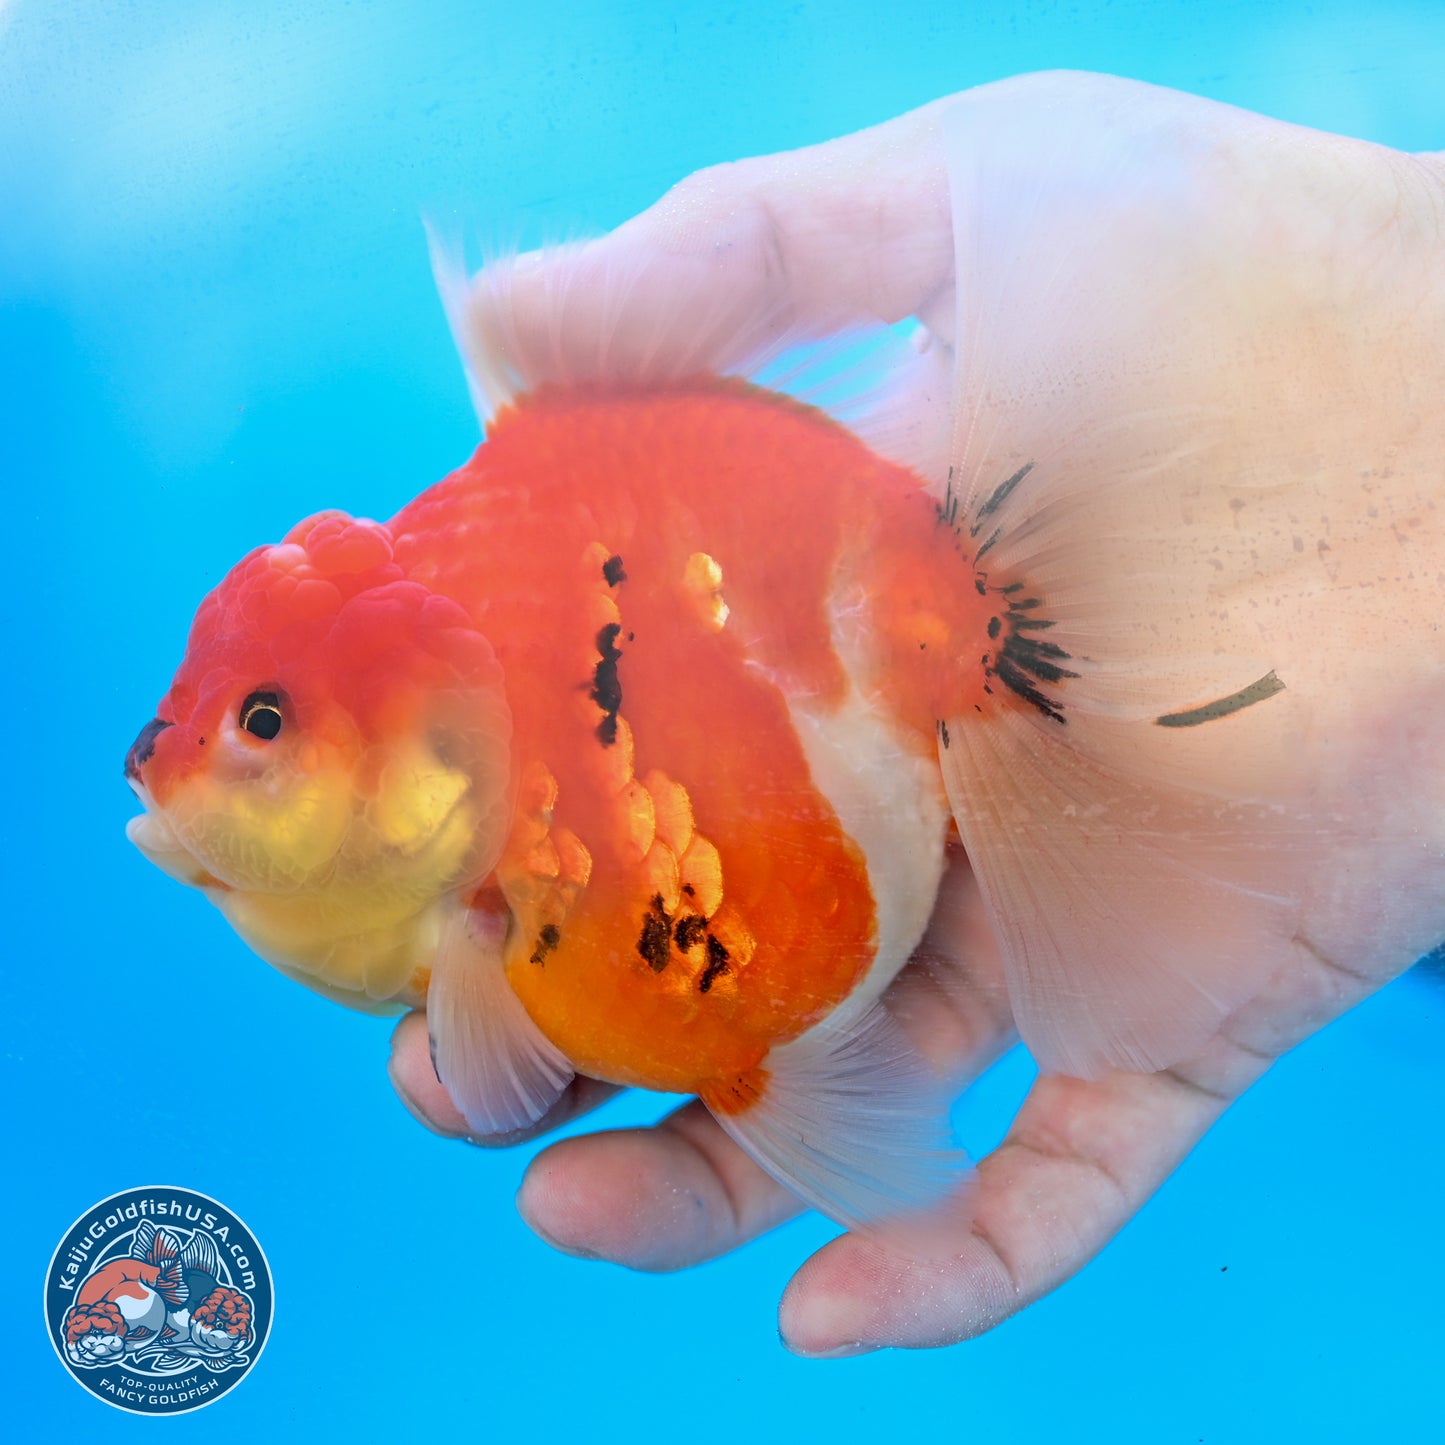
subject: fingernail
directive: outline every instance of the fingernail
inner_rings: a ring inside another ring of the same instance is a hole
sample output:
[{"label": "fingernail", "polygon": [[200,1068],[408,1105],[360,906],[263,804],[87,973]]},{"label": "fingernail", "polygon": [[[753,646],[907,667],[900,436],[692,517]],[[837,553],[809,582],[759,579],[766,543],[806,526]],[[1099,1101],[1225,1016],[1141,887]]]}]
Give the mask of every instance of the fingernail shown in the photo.
[{"label": "fingernail", "polygon": [[843,1343],[828,1349],[806,1349],[793,1343],[780,1332],[779,1337],[784,1347],[800,1358],[811,1360],[831,1360],[855,1357],[876,1351],[880,1347],[860,1341]]},{"label": "fingernail", "polygon": [[603,1255],[579,1245],[569,1245],[556,1238],[530,1218],[522,1205],[520,1191],[517,1200],[518,1214],[526,1225],[544,1244],[558,1252],[580,1260],[597,1262],[603,1260]]},{"label": "fingernail", "polygon": [[781,1304],[778,1326],[781,1341],[790,1352],[807,1359],[835,1359],[852,1357],[876,1351],[882,1346],[866,1339],[873,1323],[873,1310],[870,1304],[850,1294],[790,1289]]}]

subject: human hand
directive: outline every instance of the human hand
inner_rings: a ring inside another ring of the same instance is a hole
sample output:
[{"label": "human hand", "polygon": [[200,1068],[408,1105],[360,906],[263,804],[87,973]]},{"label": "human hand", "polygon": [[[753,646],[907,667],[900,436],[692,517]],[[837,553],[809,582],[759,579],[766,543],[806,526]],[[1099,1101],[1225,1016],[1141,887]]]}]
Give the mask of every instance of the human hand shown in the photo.
[{"label": "human hand", "polygon": [[[896,371],[888,435],[937,484],[952,465],[966,475],[1006,416],[1038,448],[1141,474],[1151,502],[1184,505],[1201,478],[1229,476],[1250,508],[1223,557],[1255,580],[1234,606],[1259,630],[1300,714],[1299,764],[1310,780],[1313,832],[1301,849],[1301,925],[1244,960],[1247,986],[1216,1029],[1159,1072],[1040,1076],[1001,1146],[979,1164],[968,1243],[945,1259],[911,1260],[864,1236],[842,1235],[805,1264],[784,1295],[780,1327],[789,1346],[808,1355],[945,1344],[983,1332],[1070,1276],[1122,1227],[1226,1107],[1282,1053],[1377,989],[1445,935],[1445,668],[1439,631],[1445,429],[1437,403],[1445,373],[1445,166],[1128,82],[1062,74],[990,85],[826,146],[701,172],[605,240],[528,265],[508,288],[513,340],[528,373],[584,369],[606,327],[610,365],[632,345],[639,374],[687,361],[658,348],[679,305],[701,318],[690,343],[748,354],[771,340],[917,316],[924,341]],[[656,1127],[568,1139],[538,1156],[518,1201],[532,1227],[560,1248],[645,1269],[675,1269],[725,1252],[786,1218],[797,1207],[694,1103]],[[1013,1041],[1020,1019],[975,873],[956,851],[928,934],[888,1001],[931,1062],[962,1086]],[[429,1068],[424,1020],[413,1016],[395,1034],[392,1077],[413,1110],[442,1133],[468,1132]],[[608,1097],[609,1087],[579,1079],[541,1127],[552,1127]],[[528,327],[529,302],[564,286],[566,327]],[[623,271],[636,276],[619,335],[615,300],[601,283]],[[1152,481],[1139,458],[1168,460]]]}]

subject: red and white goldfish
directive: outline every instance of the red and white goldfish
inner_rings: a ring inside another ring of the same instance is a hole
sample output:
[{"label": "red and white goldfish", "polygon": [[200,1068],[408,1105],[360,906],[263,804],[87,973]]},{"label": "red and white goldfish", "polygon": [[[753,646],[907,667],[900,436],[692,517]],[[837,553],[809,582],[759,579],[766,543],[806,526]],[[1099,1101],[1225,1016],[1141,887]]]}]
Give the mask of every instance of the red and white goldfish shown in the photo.
[{"label": "red and white goldfish", "polygon": [[[978,200],[1027,171],[1030,137],[995,148],[958,215],[959,347],[947,464],[889,461],[833,419],[726,373],[744,344],[684,314],[694,345],[593,356],[586,366],[530,362],[508,328],[513,269],[499,265],[454,295],[459,328],[489,414],[488,436],[471,461],[382,524],[324,512],[242,560],[200,607],[174,683],[128,755],[127,776],[147,807],[130,836],[160,866],[208,895],[257,952],[286,972],[352,1006],[426,1006],[439,1076],[479,1133],[509,1133],[540,1119],[577,1071],[622,1084],[698,1094],[737,1141],[804,1199],[848,1224],[876,1220],[928,1203],[950,1180],[945,1101],[880,1001],[929,921],[955,820],[1003,947],[1015,1020],[1043,1067],[1083,1075],[1169,1067],[1199,1047],[1279,962],[1303,947],[1319,837],[1354,835],[1313,781],[1343,768],[1335,696],[1387,673],[1359,661],[1383,596],[1361,592],[1383,528],[1440,527],[1407,486],[1380,508],[1308,457],[1247,455],[1233,421],[1255,404],[1245,369],[1255,343],[1201,316],[1215,350],[1153,326],[1149,288],[1072,291],[1059,247],[1108,243],[1086,208],[1049,220]],[[1252,301],[1261,323],[1309,299],[1269,293]],[[1095,158],[1095,179],[1122,173],[1116,154]],[[569,290],[557,287],[556,327],[565,327]],[[1209,244],[1185,226],[1175,249]]]},{"label": "red and white goldfish", "polygon": [[129,1353],[156,1348],[191,1356],[231,1354],[250,1342],[251,1305],[243,1293],[219,1283],[216,1246],[199,1228],[183,1246],[176,1234],[144,1219],[136,1230],[130,1254],[105,1261],[83,1280],[65,1320],[66,1353],[74,1364],[96,1365],[109,1363]]}]

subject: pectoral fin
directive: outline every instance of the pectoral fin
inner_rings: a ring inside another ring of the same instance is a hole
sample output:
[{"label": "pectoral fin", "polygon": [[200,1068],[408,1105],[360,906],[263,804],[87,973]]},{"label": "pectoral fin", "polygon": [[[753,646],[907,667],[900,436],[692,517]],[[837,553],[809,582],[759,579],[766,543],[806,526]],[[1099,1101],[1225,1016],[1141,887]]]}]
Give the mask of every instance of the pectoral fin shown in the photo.
[{"label": "pectoral fin", "polygon": [[570,1062],[533,1022],[507,981],[504,967],[505,917],[459,907],[445,925],[428,992],[427,1011],[433,1058],[438,1076],[472,1129],[480,1135],[510,1134],[531,1126],[555,1103],[575,1074]]}]

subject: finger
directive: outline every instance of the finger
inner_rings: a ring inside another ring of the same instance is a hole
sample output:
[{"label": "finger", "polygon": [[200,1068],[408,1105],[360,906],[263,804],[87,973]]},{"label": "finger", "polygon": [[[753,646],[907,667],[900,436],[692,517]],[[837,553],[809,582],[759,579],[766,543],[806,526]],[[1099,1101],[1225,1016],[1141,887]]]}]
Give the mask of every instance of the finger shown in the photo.
[{"label": "finger", "polygon": [[1052,1076],[1038,1080],[1003,1144],[979,1167],[971,1235],[965,1247],[947,1259],[909,1260],[857,1235],[843,1235],[813,1256],[792,1280],[781,1303],[780,1330],[790,1349],[810,1357],[838,1357],[886,1347],[925,1348],[950,1344],[981,1334],[1054,1288],[1078,1270],[1133,1216],[1227,1105],[1225,1101],[1169,1074],[1116,1074],[1092,1083]]},{"label": "finger", "polygon": [[799,1213],[803,1206],[729,1139],[700,1103],[692,1102],[652,1128],[605,1132],[566,1139],[539,1154],[525,1174],[518,1196],[518,1208],[528,1225],[555,1249],[584,1258],[603,1259],[647,1272],[681,1269],[727,1252]]},{"label": "finger", "polygon": [[467,301],[467,328],[505,356],[510,372],[529,381],[586,379],[605,367],[608,376],[648,380],[700,370],[731,370],[781,338],[821,337],[848,326],[918,316],[947,339],[952,334],[952,227],[938,116],[943,101],[824,145],[710,168],[685,179],[651,208],[599,241],[500,263],[483,272]]},{"label": "finger", "polygon": [[[653,1271],[683,1268],[728,1252],[798,1213],[800,1204],[730,1139],[699,1103],[675,1112],[655,1128],[617,1131],[569,1139],[552,1146],[533,1162],[519,1192],[519,1208],[533,1230],[562,1251]],[[933,920],[916,957],[896,983],[888,998],[915,1043],[941,1072],[962,1083],[986,1067],[1013,1040],[997,945],[983,915],[981,898],[961,847],[951,851]]]},{"label": "finger", "polygon": [[423,1126],[442,1137],[461,1139],[486,1147],[503,1147],[522,1142],[551,1131],[599,1107],[619,1091],[617,1086],[583,1076],[576,1076],[547,1113],[529,1128],[504,1135],[479,1136],[472,1130],[438,1078],[430,1055],[430,1044],[424,1011],[414,1011],[402,1019],[393,1034],[387,1073],[402,1103]]},{"label": "finger", "polygon": [[887,993],[887,1005],[913,1044],[949,1085],[960,1089],[975,1078],[1016,1041],[999,943],[989,922],[979,886],[962,844],[955,839],[948,847],[945,871],[929,925],[911,961]]}]

